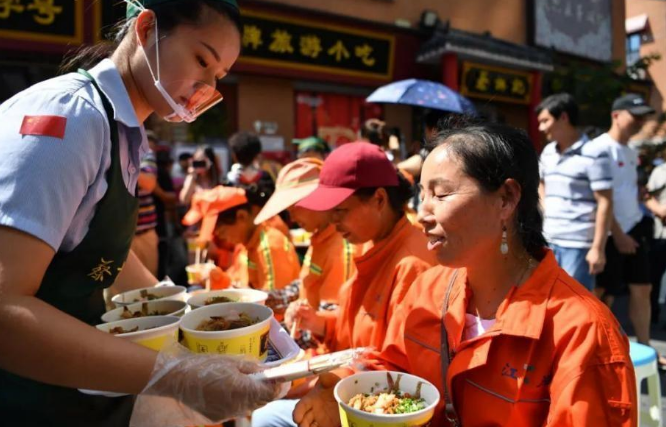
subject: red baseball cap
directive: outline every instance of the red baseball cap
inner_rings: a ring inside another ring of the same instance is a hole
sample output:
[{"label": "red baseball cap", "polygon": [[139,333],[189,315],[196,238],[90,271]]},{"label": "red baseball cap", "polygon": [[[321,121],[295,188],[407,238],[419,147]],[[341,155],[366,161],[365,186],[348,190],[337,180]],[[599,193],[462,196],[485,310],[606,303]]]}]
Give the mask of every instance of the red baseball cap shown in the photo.
[{"label": "red baseball cap", "polygon": [[320,174],[319,183],[315,191],[299,202],[297,206],[316,211],[325,211],[333,209],[352,195],[360,188],[399,186],[397,171],[380,147],[366,142],[355,142],[343,145],[332,152],[325,161]]}]

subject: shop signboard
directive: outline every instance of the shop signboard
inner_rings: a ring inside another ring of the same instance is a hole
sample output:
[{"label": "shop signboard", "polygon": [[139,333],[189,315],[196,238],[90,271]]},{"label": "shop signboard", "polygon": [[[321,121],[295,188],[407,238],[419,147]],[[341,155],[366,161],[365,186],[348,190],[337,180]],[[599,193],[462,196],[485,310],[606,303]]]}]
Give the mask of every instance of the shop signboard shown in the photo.
[{"label": "shop signboard", "polygon": [[83,43],[83,28],[84,2],[79,0],[0,0],[0,38],[32,42],[43,42],[67,45]]},{"label": "shop signboard", "polygon": [[243,19],[242,54],[239,62],[244,63],[312,72],[319,72],[388,81],[392,79],[395,37],[392,35],[354,29],[277,15],[243,10]]},{"label": "shop signboard", "polygon": [[468,62],[463,62],[463,68],[461,86],[461,94],[465,96],[514,103],[525,104],[529,104],[532,96],[533,86],[533,76],[528,72]]}]

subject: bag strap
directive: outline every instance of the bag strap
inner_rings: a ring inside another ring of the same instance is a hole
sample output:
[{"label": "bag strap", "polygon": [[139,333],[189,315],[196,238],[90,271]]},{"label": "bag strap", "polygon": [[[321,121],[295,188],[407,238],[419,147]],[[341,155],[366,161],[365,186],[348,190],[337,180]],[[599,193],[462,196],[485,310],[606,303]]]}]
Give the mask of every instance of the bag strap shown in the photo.
[{"label": "bag strap", "polygon": [[444,322],[444,318],[448,310],[451,291],[458,275],[459,270],[455,270],[448,285],[442,310],[440,329],[441,331],[441,345],[440,352],[441,370],[445,403],[445,415],[447,419],[452,427],[460,427],[461,425],[453,404],[448,387],[447,376],[448,369],[451,362],[452,358],[449,348],[448,339],[448,334]]}]

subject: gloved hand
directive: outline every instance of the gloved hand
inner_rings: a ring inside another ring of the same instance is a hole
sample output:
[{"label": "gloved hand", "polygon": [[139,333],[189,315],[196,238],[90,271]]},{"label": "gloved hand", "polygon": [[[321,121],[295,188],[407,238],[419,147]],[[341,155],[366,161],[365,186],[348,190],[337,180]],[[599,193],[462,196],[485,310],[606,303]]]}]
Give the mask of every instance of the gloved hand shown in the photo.
[{"label": "gloved hand", "polygon": [[208,424],[218,424],[224,420],[245,414],[278,398],[287,390],[280,384],[256,380],[246,374],[261,370],[256,362],[234,357],[214,354],[194,354],[179,344],[173,344],[160,352],[150,379],[146,387],[137,398],[130,423],[130,427],[187,426]]}]

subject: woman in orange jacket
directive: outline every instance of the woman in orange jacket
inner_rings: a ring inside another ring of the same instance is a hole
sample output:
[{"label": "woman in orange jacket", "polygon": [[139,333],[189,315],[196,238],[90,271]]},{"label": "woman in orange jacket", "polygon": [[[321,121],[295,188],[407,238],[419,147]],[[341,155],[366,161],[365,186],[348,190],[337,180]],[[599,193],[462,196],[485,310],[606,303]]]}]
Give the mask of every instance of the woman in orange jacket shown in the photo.
[{"label": "woman in orange jacket", "polygon": [[[439,145],[426,159],[421,178],[423,200],[419,217],[428,237],[428,248],[437,255],[440,266],[425,272],[413,285],[390,323],[386,340],[376,359],[368,361],[371,368],[403,370],[429,380],[439,388],[442,398],[431,425],[577,426],[581,425],[636,426],[637,405],[635,380],[627,339],[611,312],[590,293],[558,266],[542,235],[542,219],[538,204],[538,159],[532,145],[524,133],[500,125],[480,125],[449,131],[436,138]],[[337,403],[331,401],[332,387],[340,377],[328,374],[311,393],[300,401],[293,414],[298,426],[339,426]]]},{"label": "woman in orange jacket", "polygon": [[[362,249],[354,258],[357,271],[342,287],[338,295],[339,309],[332,312],[315,311],[309,304],[293,304],[284,318],[289,327],[291,322],[298,321],[303,329],[307,329],[322,338],[330,351],[369,346],[380,348],[383,344],[388,323],[416,277],[436,263],[434,253],[428,251],[426,237],[405,218],[404,207],[411,196],[411,188],[406,180],[400,178],[395,168],[380,148],[372,144],[360,142],[346,144],[332,152],[323,164],[317,189],[296,205],[312,210],[330,211],[332,220],[341,236]],[[253,426],[274,426],[291,425],[291,413],[296,403],[293,399],[271,403],[253,414]]]}]

